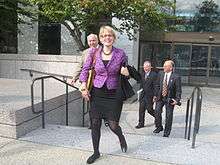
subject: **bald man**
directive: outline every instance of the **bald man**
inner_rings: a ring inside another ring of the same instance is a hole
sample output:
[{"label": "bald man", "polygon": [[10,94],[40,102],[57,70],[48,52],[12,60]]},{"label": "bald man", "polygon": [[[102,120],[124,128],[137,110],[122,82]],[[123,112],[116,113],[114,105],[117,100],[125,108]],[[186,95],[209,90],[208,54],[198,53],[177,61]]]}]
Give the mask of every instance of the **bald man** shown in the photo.
[{"label": "bald man", "polygon": [[82,59],[78,66],[77,67],[74,73],[73,74],[73,78],[71,82],[72,85],[74,85],[74,84],[79,78],[80,73],[84,63],[86,60],[88,52],[89,48],[90,48],[94,47],[92,48],[97,48],[99,47],[98,40],[98,36],[95,34],[91,34],[87,36],[87,42],[89,47],[88,49],[85,49],[82,53]]},{"label": "bald man", "polygon": [[165,106],[166,112],[166,116],[164,133],[163,136],[165,137],[169,137],[172,127],[173,116],[173,112],[175,105],[179,105],[180,103],[181,95],[182,91],[181,86],[181,80],[180,76],[175,73],[174,73],[173,69],[174,65],[174,62],[170,60],[166,60],[163,66],[163,72],[159,77],[159,81],[158,79],[159,85],[157,91],[156,105],[155,110],[155,121],[156,129],[152,132],[154,133],[158,133],[163,130],[162,121],[162,110],[163,106]]}]

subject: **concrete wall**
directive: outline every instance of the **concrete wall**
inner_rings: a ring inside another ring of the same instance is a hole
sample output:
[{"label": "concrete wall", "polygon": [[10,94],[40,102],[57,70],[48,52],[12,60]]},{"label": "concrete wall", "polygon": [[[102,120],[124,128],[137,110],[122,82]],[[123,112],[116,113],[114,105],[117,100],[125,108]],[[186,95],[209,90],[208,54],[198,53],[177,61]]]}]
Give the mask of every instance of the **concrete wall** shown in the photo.
[{"label": "concrete wall", "polygon": [[[14,138],[18,138],[35,129],[42,127],[42,116],[39,114],[33,114],[29,105],[28,107],[9,111],[8,109],[1,109],[0,112],[0,136]],[[56,97],[46,101],[45,104],[45,123],[48,124],[54,124],[65,125],[66,123],[66,113],[65,95],[61,95],[61,96]],[[68,116],[70,126],[82,126],[82,115],[83,117],[82,101],[80,93],[78,91],[74,91],[69,93],[69,118]],[[36,103],[35,106],[36,111],[42,110],[41,109],[41,103]],[[89,120],[88,113],[85,117],[85,126],[88,126]]]},{"label": "concrete wall", "polygon": [[71,56],[49,55],[40,55],[20,54],[0,54],[0,76],[1,78],[20,79],[30,79],[29,73],[20,71],[21,68],[25,68],[37,70],[45,72],[60,74],[72,76],[74,70],[78,64],[78,63],[81,59],[81,56],[77,55]]}]

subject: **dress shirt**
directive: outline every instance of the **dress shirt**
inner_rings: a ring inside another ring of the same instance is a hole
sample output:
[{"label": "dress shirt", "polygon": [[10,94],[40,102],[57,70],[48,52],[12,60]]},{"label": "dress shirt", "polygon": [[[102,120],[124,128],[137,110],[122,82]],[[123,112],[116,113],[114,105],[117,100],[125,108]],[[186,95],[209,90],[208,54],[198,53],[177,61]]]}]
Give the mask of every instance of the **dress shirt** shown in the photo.
[{"label": "dress shirt", "polygon": [[172,73],[173,72],[167,72],[169,73],[165,73],[164,76],[164,80],[163,80],[164,82],[167,74],[167,85],[168,85],[170,78],[170,77]]},{"label": "dress shirt", "polygon": [[149,76],[150,72],[150,71],[146,72],[145,73],[145,79]]}]

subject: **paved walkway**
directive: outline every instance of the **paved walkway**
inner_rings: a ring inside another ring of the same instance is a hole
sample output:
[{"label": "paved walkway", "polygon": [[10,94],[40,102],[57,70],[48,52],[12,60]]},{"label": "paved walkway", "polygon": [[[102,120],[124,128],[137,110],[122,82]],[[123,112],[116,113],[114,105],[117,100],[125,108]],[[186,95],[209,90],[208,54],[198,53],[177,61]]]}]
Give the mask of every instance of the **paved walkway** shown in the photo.
[{"label": "paved walkway", "polygon": [[[197,137],[196,145],[196,149],[191,149],[191,141],[183,140],[184,132],[184,119],[186,103],[184,103],[192,90],[192,87],[183,87],[183,103],[181,107],[176,107],[174,114],[173,128],[169,138],[162,137],[162,132],[155,136],[152,132],[154,129],[153,118],[146,114],[146,126],[142,129],[137,130],[133,127],[137,124],[138,108],[138,104],[136,103],[131,104],[127,103],[124,107],[121,119],[121,126],[125,134],[128,144],[128,152],[125,154],[120,151],[119,143],[115,135],[107,128],[103,126],[102,129],[102,136],[100,145],[100,149],[102,156],[95,164],[99,165],[100,164],[110,165],[115,164],[120,165],[124,164],[133,165],[138,164],[142,165],[149,164],[194,164],[202,165],[211,164],[215,165],[220,164],[220,110],[220,101],[219,97],[220,93],[220,88],[202,88],[203,94],[203,100],[200,131]],[[85,164],[87,158],[92,152],[92,147],[90,135],[90,131],[86,128],[76,127],[70,127],[54,125],[47,125],[45,130],[40,128],[31,132],[18,140],[2,138],[0,138],[0,162],[4,165],[48,165],[52,164],[63,165],[81,165]]]}]

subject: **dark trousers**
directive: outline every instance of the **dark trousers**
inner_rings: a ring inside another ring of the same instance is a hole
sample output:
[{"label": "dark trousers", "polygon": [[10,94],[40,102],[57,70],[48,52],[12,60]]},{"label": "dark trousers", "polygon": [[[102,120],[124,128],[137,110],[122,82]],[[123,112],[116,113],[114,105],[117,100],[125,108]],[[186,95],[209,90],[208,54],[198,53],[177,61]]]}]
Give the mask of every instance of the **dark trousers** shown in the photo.
[{"label": "dark trousers", "polygon": [[174,106],[167,103],[167,99],[163,98],[163,99],[156,102],[155,113],[155,122],[156,128],[161,128],[162,126],[162,110],[164,105],[165,105],[166,113],[165,125],[164,134],[169,135],[171,131],[173,118],[173,112]]},{"label": "dark trousers", "polygon": [[144,125],[145,119],[145,111],[147,110],[150,115],[154,117],[153,102],[153,97],[146,97],[148,98],[144,98],[140,101],[139,106],[139,123],[140,125]]}]

